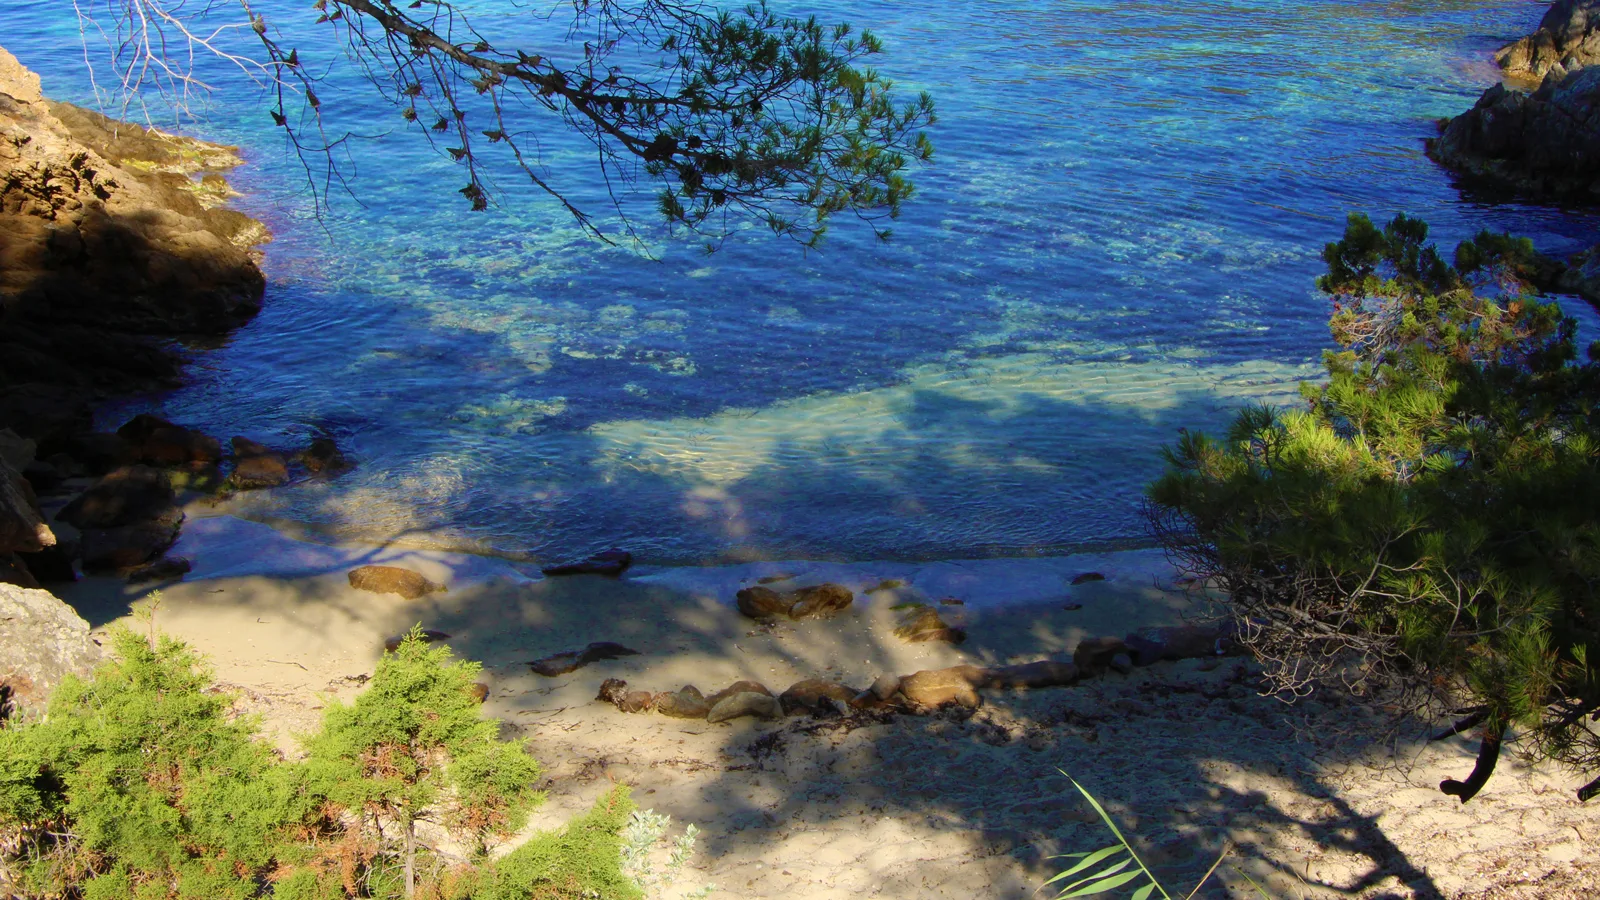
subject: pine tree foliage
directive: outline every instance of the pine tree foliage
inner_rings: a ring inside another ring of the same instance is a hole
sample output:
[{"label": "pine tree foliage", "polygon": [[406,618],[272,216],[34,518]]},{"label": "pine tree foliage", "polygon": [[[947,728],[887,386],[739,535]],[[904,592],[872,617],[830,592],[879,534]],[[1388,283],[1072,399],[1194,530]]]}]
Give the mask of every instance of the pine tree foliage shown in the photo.
[{"label": "pine tree foliage", "polygon": [[[519,829],[541,797],[535,788],[539,767],[522,745],[498,739],[499,722],[483,717],[470,689],[479,668],[413,636],[381,660],[368,689],[352,703],[331,706],[320,731],[306,739],[306,758],[287,762],[259,738],[254,719],[233,715],[234,697],[219,689],[197,655],[175,639],[113,632],[114,658],[90,680],[69,679],[56,689],[44,718],[0,726],[0,896],[118,900],[399,898],[634,897],[638,892],[621,873],[620,832],[633,808],[624,789],[610,793],[590,812],[557,831],[539,835],[495,863],[486,854],[491,843]],[[414,827],[429,821],[472,849],[467,859],[424,844]]]},{"label": "pine tree foliage", "polygon": [[[1574,322],[1529,287],[1538,259],[1529,242],[1486,232],[1458,246],[1452,263],[1428,242],[1425,223],[1400,215],[1383,230],[1353,214],[1341,241],[1326,246],[1327,273],[1317,285],[1335,301],[1330,330],[1340,349],[1325,353],[1326,383],[1301,385],[1308,405],[1299,410],[1244,409],[1222,440],[1187,432],[1167,452],[1167,472],[1149,488],[1147,510],[1157,535],[1180,564],[1226,593],[1242,638],[1266,664],[1278,690],[1297,695],[1331,679],[1411,713],[1460,716],[1446,734],[1479,728],[1481,753],[1471,777],[1440,786],[1465,801],[1483,787],[1507,739],[1534,759],[1554,759],[1600,775],[1600,737],[1592,727],[1600,706],[1600,673],[1589,657],[1600,630],[1600,364],[1577,359]],[[1596,792],[1598,780],[1579,791],[1584,800]]]}]

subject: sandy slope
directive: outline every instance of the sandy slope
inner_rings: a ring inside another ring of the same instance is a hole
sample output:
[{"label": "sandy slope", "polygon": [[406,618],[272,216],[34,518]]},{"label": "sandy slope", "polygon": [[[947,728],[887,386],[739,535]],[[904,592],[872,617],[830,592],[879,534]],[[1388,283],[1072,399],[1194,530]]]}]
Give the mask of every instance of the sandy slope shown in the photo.
[{"label": "sandy slope", "polygon": [[[1056,769],[1065,769],[1091,788],[1185,889],[1227,840],[1237,846],[1223,883],[1240,886],[1237,864],[1281,897],[1600,897],[1594,872],[1600,818],[1574,801],[1568,774],[1505,763],[1481,797],[1464,807],[1433,789],[1440,779],[1470,770],[1470,750],[1459,742],[1404,750],[1398,766],[1370,745],[1376,722],[1349,705],[1320,701],[1293,707],[1255,696],[1249,668],[1238,660],[1165,664],[1064,689],[987,693],[985,707],[972,716],[902,717],[854,728],[811,720],[717,725],[621,712],[591,700],[604,677],[621,677],[637,688],[668,691],[690,682],[709,693],[739,678],[759,679],[776,692],[801,678],[824,675],[861,687],[883,671],[901,674],[963,662],[1026,661],[1069,652],[1080,638],[1180,620],[1192,608],[1159,585],[1171,576],[1156,553],[1136,552],[1079,558],[919,564],[755,564],[725,568],[638,570],[621,582],[595,578],[541,579],[499,561],[457,555],[304,544],[239,519],[192,519],[178,550],[197,562],[189,580],[165,587],[157,624],[209,654],[223,683],[238,687],[284,748],[315,724],[327,699],[353,697],[388,637],[416,622],[452,633],[455,652],[482,661],[492,693],[486,709],[529,740],[546,767],[550,800],[534,825],[549,827],[584,807],[613,782],[631,783],[641,804],[704,830],[690,882],[718,884],[720,897],[1024,898],[1057,867],[1042,855],[1101,847],[1110,838]],[[759,629],[730,609],[734,590],[772,573],[843,582],[859,591],[855,609],[835,620]],[[892,635],[891,604],[907,596],[956,597],[972,638],[961,648],[904,644]],[[352,591],[344,572],[362,562],[401,562],[452,587],[415,602]],[[529,673],[524,661],[598,640],[619,641],[643,652],[550,680]],[[97,626],[124,616],[138,594],[110,581],[90,579],[65,593]],[[1070,576],[1091,568],[1110,575],[1108,582],[1069,588]],[[891,577],[908,583],[899,589],[859,593]]]}]

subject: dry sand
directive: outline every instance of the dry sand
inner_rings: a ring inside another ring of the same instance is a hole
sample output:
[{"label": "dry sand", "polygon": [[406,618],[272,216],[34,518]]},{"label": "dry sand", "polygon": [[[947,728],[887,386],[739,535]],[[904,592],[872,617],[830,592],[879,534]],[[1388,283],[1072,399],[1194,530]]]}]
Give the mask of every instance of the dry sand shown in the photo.
[{"label": "dry sand", "polygon": [[[1462,741],[1402,746],[1397,764],[1370,741],[1382,723],[1336,697],[1290,706],[1256,695],[1251,667],[1237,659],[1162,664],[1061,689],[985,693],[985,707],[969,716],[900,717],[854,729],[812,719],[721,724],[622,713],[592,699],[603,678],[625,678],[633,689],[672,690],[690,682],[709,693],[743,677],[761,681],[776,693],[803,677],[831,677],[862,688],[875,677],[949,665],[1065,658],[1079,639],[1179,621],[1195,612],[1158,553],[1142,551],[1064,558],[926,563],[762,563],[699,569],[636,569],[621,580],[586,577],[547,579],[503,561],[443,553],[303,543],[242,519],[202,515],[190,520],[176,553],[194,558],[196,568],[183,582],[164,586],[155,624],[200,649],[288,752],[331,700],[353,698],[379,657],[383,640],[417,623],[450,633],[456,654],[481,661],[492,692],[485,709],[527,740],[544,765],[549,798],[533,827],[554,827],[616,783],[630,784],[640,805],[699,826],[703,837],[684,886],[714,883],[724,898],[1026,898],[1061,865],[1047,855],[1099,848],[1112,839],[1057,769],[1088,785],[1184,893],[1226,842],[1235,848],[1203,897],[1246,896],[1242,869],[1277,897],[1600,897],[1595,864],[1600,818],[1574,800],[1572,773],[1504,761],[1484,793],[1464,806],[1436,791],[1437,781],[1469,772],[1473,749]],[[856,606],[835,620],[758,628],[730,605],[737,588],[780,573],[806,583],[837,581],[857,590]],[[962,647],[905,644],[892,634],[896,601],[947,598],[971,635]],[[451,588],[415,601],[351,590],[344,573],[368,562],[403,564]],[[62,592],[97,627],[123,620],[149,589],[91,578]],[[605,639],[642,651],[553,679],[531,674],[525,661]],[[1073,574],[1102,571],[1108,580],[1071,588]],[[868,592],[888,578],[901,587]]]}]

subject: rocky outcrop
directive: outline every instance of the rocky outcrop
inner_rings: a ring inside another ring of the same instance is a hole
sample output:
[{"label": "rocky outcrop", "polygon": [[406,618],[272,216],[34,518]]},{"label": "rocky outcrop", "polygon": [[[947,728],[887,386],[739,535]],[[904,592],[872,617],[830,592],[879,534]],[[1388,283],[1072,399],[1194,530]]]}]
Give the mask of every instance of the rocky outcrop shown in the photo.
[{"label": "rocky outcrop", "polygon": [[88,403],[101,396],[173,383],[181,360],[170,339],[225,333],[251,318],[260,308],[264,284],[254,248],[268,237],[260,224],[220,205],[231,195],[220,173],[241,162],[232,149],[145,129],[40,97],[38,79],[0,49],[0,425],[40,442],[40,455],[48,457],[89,426]]},{"label": "rocky outcrop", "polygon": [[1496,54],[1496,60],[1507,74],[1514,77],[1541,81],[1554,71],[1558,75],[1600,62],[1600,0],[1560,0],[1551,6],[1534,33],[1502,48]]},{"label": "rocky outcrop", "polygon": [[1565,203],[1600,203],[1600,66],[1549,77],[1532,95],[1498,85],[1487,90],[1472,109],[1445,124],[1438,138],[1427,142],[1429,155],[1470,182],[1539,199]]},{"label": "rocky outcrop", "polygon": [[[88,676],[101,658],[100,648],[89,638],[90,627],[72,608],[48,592],[0,584],[0,705],[39,709],[50,692],[68,674]],[[10,712],[0,707],[0,713]]]}]

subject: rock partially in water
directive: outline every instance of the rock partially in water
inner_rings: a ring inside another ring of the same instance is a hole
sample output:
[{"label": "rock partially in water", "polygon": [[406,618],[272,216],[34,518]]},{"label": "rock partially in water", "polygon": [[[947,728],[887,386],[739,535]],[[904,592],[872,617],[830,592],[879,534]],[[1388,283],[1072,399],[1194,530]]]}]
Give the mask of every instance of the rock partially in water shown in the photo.
[{"label": "rock partially in water", "polygon": [[221,444],[217,439],[198,431],[175,424],[150,414],[140,414],[118,429],[117,435],[134,448],[134,455],[141,462],[157,466],[174,467],[193,465],[214,465],[222,459]]},{"label": "rock partially in water", "polygon": [[1600,0],[1557,0],[1546,13],[1535,32],[1500,49],[1494,56],[1507,75],[1540,81],[1557,68],[1570,71],[1600,62]]},{"label": "rock partially in water", "polygon": [[624,550],[613,548],[593,555],[581,561],[544,567],[540,570],[544,575],[553,577],[579,575],[597,575],[609,577],[620,577],[631,565],[632,559],[631,554]]},{"label": "rock partially in water", "polygon": [[397,594],[409,600],[417,599],[431,593],[448,591],[447,586],[429,580],[419,573],[401,567],[382,565],[365,565],[350,571],[347,576],[350,586],[355,589],[369,592]]},{"label": "rock partially in water", "polygon": [[614,659],[634,655],[639,655],[639,651],[634,650],[613,642],[593,642],[583,649],[559,653],[526,663],[534,673],[548,677],[553,677],[568,673],[598,661]]},{"label": "rock partially in water", "polygon": [[298,455],[298,461],[311,474],[335,474],[349,469],[353,466],[331,437],[321,436],[313,439],[309,447]]},{"label": "rock partially in water", "polygon": [[1562,74],[1552,70],[1538,90],[1530,94],[1497,85],[1487,90],[1470,111],[1447,122],[1438,138],[1427,142],[1428,152],[1435,160],[1473,182],[1536,199],[1567,203],[1600,203],[1600,66]]},{"label": "rock partially in water", "polygon": [[767,621],[783,618],[801,619],[833,617],[851,606],[854,598],[853,592],[841,585],[830,583],[804,587],[788,592],[779,592],[762,584],[742,589],[736,593],[736,606],[743,615],[756,620]]},{"label": "rock partially in water", "polygon": [[81,562],[85,571],[97,574],[123,572],[136,568],[159,557],[177,541],[184,516],[182,510],[172,507],[157,518],[106,529],[92,528],[84,530],[80,541]]},{"label": "rock partially in water", "polygon": [[192,570],[192,563],[189,559],[181,557],[166,557],[136,568],[127,574],[127,581],[130,585],[154,582],[177,581]]},{"label": "rock partially in water", "polygon": [[83,529],[108,529],[165,516],[174,505],[176,497],[170,481],[164,472],[148,466],[134,465],[109,472],[58,512],[55,519]]},{"label": "rock partially in water", "polygon": [[754,717],[771,720],[783,717],[783,711],[777,699],[768,693],[740,692],[728,696],[711,706],[706,717],[708,723],[714,724],[744,717]]},{"label": "rock partially in water", "polygon": [[89,638],[90,627],[72,608],[46,591],[0,584],[0,686],[7,688],[13,704],[30,709],[41,709],[50,692],[68,674],[87,677],[102,657],[101,649]]},{"label": "rock partially in water", "polygon": [[241,436],[235,436],[230,441],[234,454],[234,468],[228,479],[228,484],[239,490],[251,490],[275,488],[287,484],[290,480],[287,459],[281,454],[262,444]]}]

